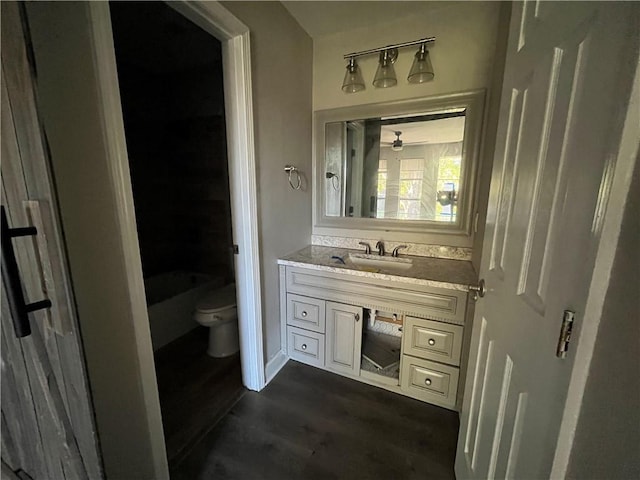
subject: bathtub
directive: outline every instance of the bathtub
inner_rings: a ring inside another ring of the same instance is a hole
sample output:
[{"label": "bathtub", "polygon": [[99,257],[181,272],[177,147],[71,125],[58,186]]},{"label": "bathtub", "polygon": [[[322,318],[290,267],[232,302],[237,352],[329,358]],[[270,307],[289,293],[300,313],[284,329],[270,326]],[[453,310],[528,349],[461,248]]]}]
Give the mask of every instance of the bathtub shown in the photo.
[{"label": "bathtub", "polygon": [[145,278],[145,288],[152,341],[154,351],[187,333],[198,326],[193,317],[193,312],[197,301],[209,291],[224,285],[224,280],[222,276],[218,277],[204,274],[180,271],[176,271]]}]

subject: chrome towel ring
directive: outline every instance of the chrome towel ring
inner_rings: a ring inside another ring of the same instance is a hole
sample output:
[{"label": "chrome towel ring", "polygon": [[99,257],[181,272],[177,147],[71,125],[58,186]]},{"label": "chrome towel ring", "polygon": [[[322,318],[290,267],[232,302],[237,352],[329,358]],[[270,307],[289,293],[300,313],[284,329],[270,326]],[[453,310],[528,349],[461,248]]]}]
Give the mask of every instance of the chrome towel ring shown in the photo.
[{"label": "chrome towel ring", "polygon": [[[292,189],[297,190],[301,189],[301,176],[296,166],[290,165],[285,165],[284,170],[288,175],[288,180],[290,185]],[[295,185],[292,177],[295,173],[296,178]]]},{"label": "chrome towel ring", "polygon": [[337,174],[332,172],[326,172],[326,175],[325,173],[327,179],[331,179],[331,183],[334,190],[339,191],[339,186],[340,180]]}]

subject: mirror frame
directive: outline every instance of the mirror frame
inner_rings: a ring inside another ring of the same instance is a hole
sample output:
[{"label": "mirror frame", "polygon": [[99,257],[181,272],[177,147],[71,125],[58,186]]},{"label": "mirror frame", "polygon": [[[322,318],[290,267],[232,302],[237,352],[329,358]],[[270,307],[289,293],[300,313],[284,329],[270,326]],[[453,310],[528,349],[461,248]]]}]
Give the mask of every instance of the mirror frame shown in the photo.
[{"label": "mirror frame", "polygon": [[[318,111],[314,115],[313,200],[313,234],[342,237],[361,238],[380,238],[383,232],[386,240],[468,247],[472,247],[472,217],[476,200],[479,165],[479,156],[483,118],[485,90],[481,89],[399,101],[355,106]],[[405,220],[326,216],[324,212],[325,199],[324,195],[325,131],[327,123],[383,117],[432,113],[446,109],[461,107],[466,108],[463,146],[464,170],[460,181],[464,194],[458,204],[457,222],[453,224],[426,220]]]}]

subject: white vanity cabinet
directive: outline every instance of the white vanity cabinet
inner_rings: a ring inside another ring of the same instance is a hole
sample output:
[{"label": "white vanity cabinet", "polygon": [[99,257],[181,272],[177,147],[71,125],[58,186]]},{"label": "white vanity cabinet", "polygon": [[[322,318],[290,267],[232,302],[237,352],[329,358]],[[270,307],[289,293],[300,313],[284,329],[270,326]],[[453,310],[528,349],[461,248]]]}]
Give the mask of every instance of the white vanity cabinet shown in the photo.
[{"label": "white vanity cabinet", "polygon": [[[315,268],[310,266],[280,264],[281,318],[288,356],[292,359],[450,409],[455,409],[458,402],[458,386],[463,355],[467,298],[466,286],[440,282],[424,282],[362,274],[357,271]],[[392,376],[365,364],[366,352],[363,343],[363,330],[368,332],[373,312],[386,312],[402,322],[401,330],[402,340],[398,339],[397,361]]]},{"label": "white vanity cabinet", "polygon": [[309,297],[286,293],[287,304],[286,314],[287,347],[289,356],[294,359],[313,366],[322,367],[344,373],[358,375],[360,368],[360,352],[361,348],[363,308]]}]

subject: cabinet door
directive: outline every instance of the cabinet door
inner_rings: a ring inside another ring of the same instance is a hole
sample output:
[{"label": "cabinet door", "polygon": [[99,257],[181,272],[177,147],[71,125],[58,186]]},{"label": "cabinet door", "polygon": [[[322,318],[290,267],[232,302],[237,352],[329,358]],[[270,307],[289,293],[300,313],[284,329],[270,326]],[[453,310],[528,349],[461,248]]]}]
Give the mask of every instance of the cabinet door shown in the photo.
[{"label": "cabinet door", "polygon": [[327,368],[338,371],[355,375],[359,375],[362,337],[363,308],[331,302],[326,302],[326,351],[325,360]]}]

